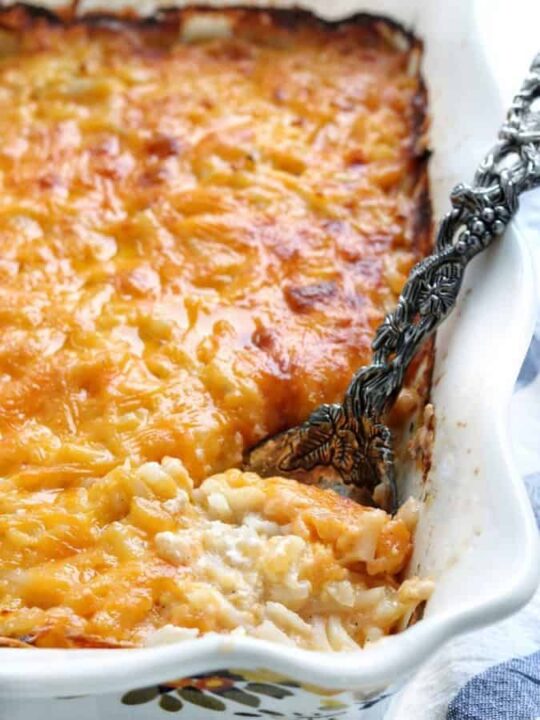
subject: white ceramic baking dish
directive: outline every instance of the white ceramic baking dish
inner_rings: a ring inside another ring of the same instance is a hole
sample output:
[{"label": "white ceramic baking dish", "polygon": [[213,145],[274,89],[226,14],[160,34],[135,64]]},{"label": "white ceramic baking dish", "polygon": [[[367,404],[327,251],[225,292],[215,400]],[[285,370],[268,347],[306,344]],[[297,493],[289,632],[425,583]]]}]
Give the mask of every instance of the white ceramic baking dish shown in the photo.
[{"label": "white ceramic baking dish", "polygon": [[[228,717],[383,718],[389,699],[423,661],[453,636],[499,620],[524,604],[536,588],[540,566],[537,543],[537,531],[521,481],[513,466],[507,426],[508,406],[513,384],[532,331],[534,304],[530,261],[517,221],[498,244],[472,264],[457,310],[438,335],[433,391],[437,428],[427,503],[417,533],[413,569],[435,578],[437,585],[423,620],[404,632],[356,653],[329,654],[292,649],[254,639],[211,636],[175,645],[137,650],[0,650],[0,719],[15,720],[34,718],[158,718],[168,711],[190,718]],[[484,150],[491,145],[504,112],[485,61],[472,0],[315,0],[301,3],[328,18],[365,10],[390,16],[412,28],[427,43],[423,69],[430,93],[431,145],[436,150],[431,164],[432,196],[437,218],[446,210],[448,191],[456,181],[469,179]],[[420,493],[419,479],[410,476],[402,493]],[[138,12],[151,10],[153,5],[138,3]],[[174,678],[191,678],[173,683]]]}]

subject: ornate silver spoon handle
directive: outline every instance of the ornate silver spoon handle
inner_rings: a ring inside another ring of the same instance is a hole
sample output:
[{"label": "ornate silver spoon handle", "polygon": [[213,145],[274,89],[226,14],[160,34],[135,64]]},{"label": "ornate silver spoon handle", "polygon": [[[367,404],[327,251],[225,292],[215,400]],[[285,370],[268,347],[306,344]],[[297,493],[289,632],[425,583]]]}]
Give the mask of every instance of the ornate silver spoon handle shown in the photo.
[{"label": "ornate silver spoon handle", "polygon": [[540,185],[540,53],[535,59],[499,133],[498,142],[485,158],[475,175],[472,185],[457,184],[450,196],[452,207],[439,226],[434,252],[416,265],[411,272],[395,308],[378,328],[372,346],[374,352],[372,364],[362,369],[355,375],[346,392],[343,404],[323,405],[316,409],[304,424],[265,441],[252,452],[248,459],[248,466],[266,474],[273,472],[288,474],[324,466],[332,466],[344,481],[364,487],[371,492],[381,481],[390,485],[394,506],[396,497],[393,469],[391,433],[381,420],[399,393],[409,364],[424,342],[454,308],[468,262],[502,234],[518,207],[518,199],[521,194]]},{"label": "ornate silver spoon handle", "polygon": [[485,158],[475,175],[472,186],[461,184],[454,188],[450,197],[452,208],[439,226],[435,252],[417,264],[410,274],[394,311],[389,313],[377,331],[372,347],[374,352],[373,363],[355,376],[346,393],[347,400],[362,414],[380,416],[394,399],[402,384],[404,374],[411,360],[425,340],[446,317],[455,305],[466,267],[472,258],[491,244],[496,237],[501,235],[518,208],[518,197],[524,192],[540,185],[540,107],[534,113],[531,106],[537,97],[540,103],[540,56],[538,54],[520,91],[514,99],[496,145]]}]

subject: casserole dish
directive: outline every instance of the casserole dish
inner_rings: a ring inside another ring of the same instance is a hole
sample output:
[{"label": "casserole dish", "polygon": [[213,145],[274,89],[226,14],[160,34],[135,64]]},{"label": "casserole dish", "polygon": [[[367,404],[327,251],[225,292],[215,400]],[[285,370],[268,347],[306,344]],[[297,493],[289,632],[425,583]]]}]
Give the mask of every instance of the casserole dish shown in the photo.
[{"label": "casserole dish", "polygon": [[[504,417],[514,378],[532,327],[532,290],[527,257],[518,233],[514,230],[485,258],[479,258],[469,276],[459,309],[438,338],[433,394],[438,426],[429,481],[429,499],[418,529],[412,569],[435,577],[438,587],[428,606],[423,621],[399,636],[383,640],[360,653],[333,655],[285,649],[252,639],[208,637],[181,645],[135,651],[76,651],[77,655],[56,649],[22,654],[4,648],[0,653],[2,710],[7,718],[26,709],[61,717],[62,713],[128,717],[136,704],[143,718],[168,709],[196,717],[213,711],[252,716],[279,714],[286,717],[344,716],[380,717],[393,690],[420,663],[451,635],[496,620],[520,606],[531,595],[537,580],[536,533],[523,489],[511,466]],[[424,70],[431,92],[432,144],[437,150],[432,167],[433,193],[436,215],[444,209],[446,193],[453,181],[468,177],[481,155],[484,138],[493,138],[501,113],[478,47],[474,43],[474,16],[467,2],[456,4],[451,10],[437,3],[386,3],[360,8],[386,14],[413,27],[428,44]],[[420,478],[411,475],[403,492],[421,495]],[[335,3],[331,12],[342,14],[361,9],[348,3]],[[495,551],[502,568],[512,568],[510,581],[504,573],[493,573]],[[312,5],[324,15],[326,2]],[[49,699],[84,694],[91,698]],[[200,674],[192,680],[173,680]]]}]

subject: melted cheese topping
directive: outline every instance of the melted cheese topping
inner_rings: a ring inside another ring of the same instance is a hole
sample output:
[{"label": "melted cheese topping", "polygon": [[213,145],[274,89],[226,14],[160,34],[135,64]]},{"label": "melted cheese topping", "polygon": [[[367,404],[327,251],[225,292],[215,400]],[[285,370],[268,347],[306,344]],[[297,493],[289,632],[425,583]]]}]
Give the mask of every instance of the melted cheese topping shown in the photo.
[{"label": "melted cheese topping", "polygon": [[[91,636],[94,642],[141,642],[145,633],[166,623],[223,631],[232,625],[169,609],[184,565],[163,550],[165,542],[179,543],[186,521],[176,493],[153,496],[138,492],[138,464],[178,457],[195,483],[240,461],[243,450],[267,435],[303,420],[318,403],[339,400],[354,371],[369,359],[372,334],[428,239],[417,223],[424,173],[415,156],[422,91],[413,60],[416,49],[393,43],[385,23],[351,23],[331,30],[308,20],[289,29],[265,13],[232,12],[222,18],[221,38],[208,38],[207,26],[196,16],[174,15],[154,26],[49,23],[19,9],[0,13],[0,282],[0,633],[15,639],[37,632],[44,644],[70,644],[66,637]],[[263,591],[253,599],[258,615],[238,624],[255,628],[265,621],[265,602],[284,603]],[[211,583],[211,570],[193,570],[192,581]],[[202,548],[209,526],[201,522],[194,536]],[[408,552],[401,552],[392,573],[400,569]],[[231,542],[246,530],[242,518]]]}]

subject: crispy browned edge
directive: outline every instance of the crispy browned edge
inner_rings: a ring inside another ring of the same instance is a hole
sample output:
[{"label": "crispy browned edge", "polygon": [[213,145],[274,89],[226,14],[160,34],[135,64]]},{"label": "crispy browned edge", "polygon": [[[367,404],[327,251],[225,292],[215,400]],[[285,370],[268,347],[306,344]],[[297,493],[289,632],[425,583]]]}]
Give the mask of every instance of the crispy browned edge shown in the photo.
[{"label": "crispy browned edge", "polygon": [[[0,1],[0,29],[22,33],[41,21],[54,26],[72,27],[79,25],[97,29],[141,31],[179,31],[184,21],[195,13],[217,14],[246,20],[264,15],[267,20],[269,30],[273,27],[294,28],[307,25],[321,30],[334,31],[355,24],[375,26],[382,23],[387,29],[406,37],[410,50],[423,51],[423,43],[413,32],[391,18],[369,13],[359,13],[337,20],[327,20],[306,9],[296,7],[284,9],[237,5],[224,8],[193,4],[178,8],[163,8],[148,16],[140,16],[131,9],[119,12],[97,11],[78,14],[79,1],[75,0],[64,7],[53,10],[21,2],[4,4]],[[419,68],[418,74],[419,88],[412,102],[412,131],[409,144],[410,174],[414,189],[415,206],[410,219],[414,251],[423,258],[432,249],[432,214],[427,167],[430,153],[427,147],[428,116],[427,112],[428,100],[426,86]],[[434,340],[429,340],[418,354],[408,371],[406,382],[415,385],[425,405],[429,398],[433,370],[435,350]],[[92,637],[79,636],[72,639],[73,647],[99,648],[130,647],[130,643],[115,643]],[[0,636],[0,647],[33,648],[32,643]],[[419,608],[411,622],[417,622],[422,613]],[[427,477],[428,467],[423,467],[423,475]],[[420,418],[424,407],[419,410]]]}]

